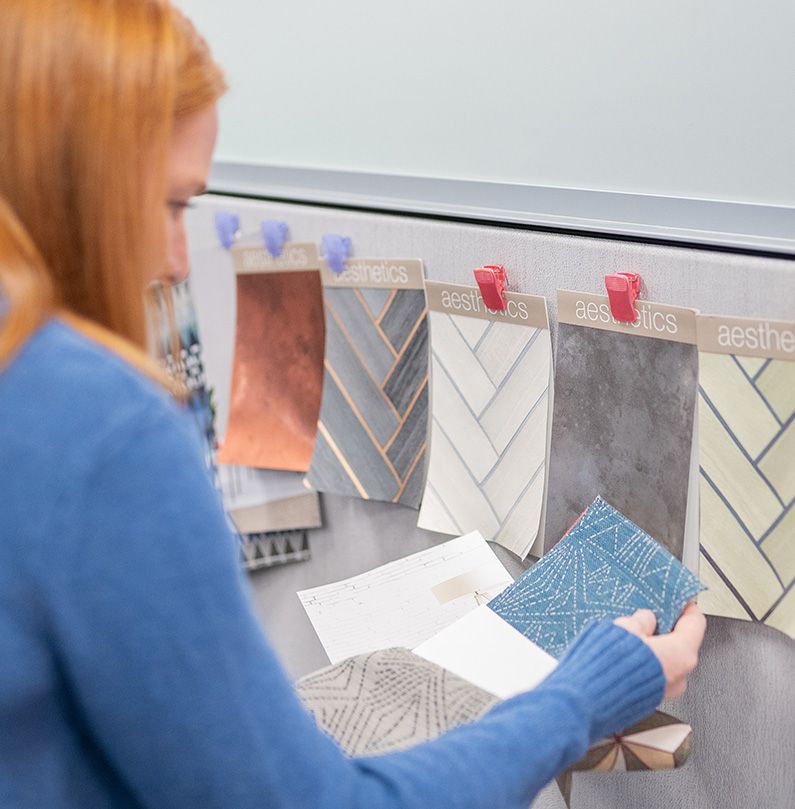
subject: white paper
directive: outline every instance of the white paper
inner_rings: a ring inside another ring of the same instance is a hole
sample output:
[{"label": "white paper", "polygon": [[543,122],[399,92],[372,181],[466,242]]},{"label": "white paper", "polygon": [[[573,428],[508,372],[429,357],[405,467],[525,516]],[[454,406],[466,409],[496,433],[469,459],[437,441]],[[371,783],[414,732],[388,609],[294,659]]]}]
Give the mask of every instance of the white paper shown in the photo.
[{"label": "white paper", "polygon": [[[390,647],[413,648],[485,601],[494,597],[512,583],[512,578],[480,534],[474,532],[351,578],[297,593],[331,662],[335,663],[348,657]],[[449,598],[452,587],[460,590],[461,576],[471,583],[470,592]],[[444,587],[451,580],[451,587]]]},{"label": "white paper", "polygon": [[306,494],[310,490],[303,483],[304,473],[261,469],[241,466],[218,464],[218,479],[225,507],[229,512]]},{"label": "white paper", "polygon": [[502,699],[533,689],[556,667],[558,661],[520,633],[484,604],[466,615],[414,649],[416,654],[450,671]]}]

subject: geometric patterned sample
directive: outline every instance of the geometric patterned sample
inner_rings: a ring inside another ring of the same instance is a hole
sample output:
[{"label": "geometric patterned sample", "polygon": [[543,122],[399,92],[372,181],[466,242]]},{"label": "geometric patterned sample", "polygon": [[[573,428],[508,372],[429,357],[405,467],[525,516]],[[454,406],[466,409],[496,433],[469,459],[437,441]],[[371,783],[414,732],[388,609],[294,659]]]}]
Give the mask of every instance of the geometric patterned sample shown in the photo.
[{"label": "geometric patterned sample", "polygon": [[308,469],[316,433],[321,397],[324,329],[320,277],[318,270],[246,273],[237,275],[236,333],[228,423],[218,458],[220,463],[304,472]]},{"label": "geometric patterned sample", "polygon": [[418,521],[420,528],[457,535],[477,529],[487,540],[499,543],[524,559],[537,537],[543,501],[550,375],[552,360],[550,330],[511,322],[497,322],[431,310],[430,317],[432,364],[432,422],[427,482]]},{"label": "geometric patterned sample", "polygon": [[701,486],[700,574],[711,590],[699,598],[699,605],[709,614],[762,622],[795,638],[795,433],[795,361],[708,353],[700,353],[699,392],[699,443]]},{"label": "geometric patterned sample", "polygon": [[317,437],[307,480],[314,490],[362,498],[401,503],[416,508],[419,504],[424,476],[427,435],[428,381],[426,302],[423,290],[375,288],[327,288],[323,289],[326,324],[326,344],[323,391]]},{"label": "geometric patterned sample", "polygon": [[683,550],[697,390],[698,356],[697,346],[670,340],[560,323],[555,361],[555,390],[548,476],[548,497],[544,538],[545,549],[549,550],[577,518],[584,505],[600,494],[681,559]]},{"label": "geometric patterned sample", "polygon": [[498,701],[494,696],[459,677],[403,648],[392,648],[350,658],[305,677],[296,684],[298,696],[313,715],[319,727],[335,740],[349,756],[371,756],[399,750],[435,738],[453,727],[476,720]]},{"label": "geometric patterned sample", "polygon": [[671,630],[685,606],[704,586],[665,548],[598,496],[591,505],[560,542],[510,586],[487,605],[516,629],[551,655],[559,657],[579,633],[592,621],[628,615],[641,608],[651,609],[657,617],[657,633],[665,633]]},{"label": "geometric patterned sample", "polygon": [[692,749],[692,727],[665,713],[656,710],[652,715],[617,734],[593,743],[584,757],[556,779],[568,806],[571,800],[572,773],[576,771],[592,771],[603,772],[653,770],[657,771],[674,769],[682,766],[687,761]]},{"label": "geometric patterned sample", "polygon": [[294,562],[307,561],[311,556],[307,530],[288,530],[275,532],[266,532],[251,534],[239,534],[241,558],[244,568],[249,571],[282,565]]}]

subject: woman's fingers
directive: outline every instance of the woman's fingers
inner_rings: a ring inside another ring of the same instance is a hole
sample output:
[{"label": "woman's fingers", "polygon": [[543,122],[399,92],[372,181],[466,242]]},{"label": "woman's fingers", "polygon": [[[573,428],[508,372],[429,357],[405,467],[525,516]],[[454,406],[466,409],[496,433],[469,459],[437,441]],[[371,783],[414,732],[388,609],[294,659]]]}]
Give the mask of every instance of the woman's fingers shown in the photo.
[{"label": "woman's fingers", "polygon": [[645,641],[659,660],[666,680],[665,698],[675,698],[682,695],[686,688],[688,676],[697,665],[700,647],[703,640],[706,627],[706,619],[695,603],[691,602],[686,606],[672,631],[655,637],[656,618],[651,610],[639,610],[631,616],[626,616],[616,619],[614,623]]},{"label": "woman's fingers", "polygon": [[700,647],[703,640],[706,628],[706,619],[704,615],[698,607],[695,602],[689,602],[684,609],[673,630],[673,633],[679,635],[688,643],[695,646],[697,652]]},{"label": "woman's fingers", "polygon": [[635,635],[642,638],[653,636],[656,626],[656,616],[650,609],[641,609],[629,616],[625,616],[615,619],[614,623]]}]

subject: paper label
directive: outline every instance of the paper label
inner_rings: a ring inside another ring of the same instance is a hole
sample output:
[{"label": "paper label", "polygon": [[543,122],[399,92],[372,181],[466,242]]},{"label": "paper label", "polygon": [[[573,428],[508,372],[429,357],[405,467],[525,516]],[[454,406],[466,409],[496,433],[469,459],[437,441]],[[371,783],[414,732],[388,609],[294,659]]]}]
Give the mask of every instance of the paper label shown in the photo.
[{"label": "paper label", "polygon": [[320,268],[321,262],[317,249],[317,245],[313,243],[285,243],[281,255],[275,258],[262,246],[234,246],[231,251],[233,257],[236,274],[295,271],[316,270]]},{"label": "paper label", "polygon": [[502,311],[488,309],[485,305],[478,287],[429,281],[425,281],[426,292],[429,310],[499,322],[507,322],[539,328],[549,329],[545,297],[505,291],[506,309]]},{"label": "paper label", "polygon": [[729,317],[710,315],[701,315],[697,318],[698,350],[712,353],[731,354],[795,361],[795,322],[748,318]]},{"label": "paper label", "polygon": [[407,289],[422,289],[424,276],[422,261],[418,259],[378,258],[353,258],[345,261],[343,272],[336,274],[325,263],[321,261],[321,277],[323,285],[328,288],[340,287],[345,288],[384,288]]},{"label": "paper label", "polygon": [[644,300],[636,300],[635,307],[639,317],[634,324],[613,320],[608,297],[589,293],[564,290],[558,290],[558,318],[560,323],[583,326],[616,332],[621,332],[690,344],[696,344],[696,309],[676,307]]}]

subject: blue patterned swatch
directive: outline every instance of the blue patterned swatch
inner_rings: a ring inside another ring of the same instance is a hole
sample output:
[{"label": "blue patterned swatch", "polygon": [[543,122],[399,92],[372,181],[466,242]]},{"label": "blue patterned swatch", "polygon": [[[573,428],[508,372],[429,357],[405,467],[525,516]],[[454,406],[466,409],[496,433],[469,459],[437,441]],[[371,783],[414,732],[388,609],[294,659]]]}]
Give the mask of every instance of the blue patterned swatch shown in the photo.
[{"label": "blue patterned swatch", "polygon": [[558,658],[590,621],[630,614],[641,608],[651,609],[657,616],[657,632],[662,633],[670,631],[687,603],[704,588],[700,581],[660,544],[598,496],[587,510],[555,547],[489,604],[498,615],[548,653]]}]

